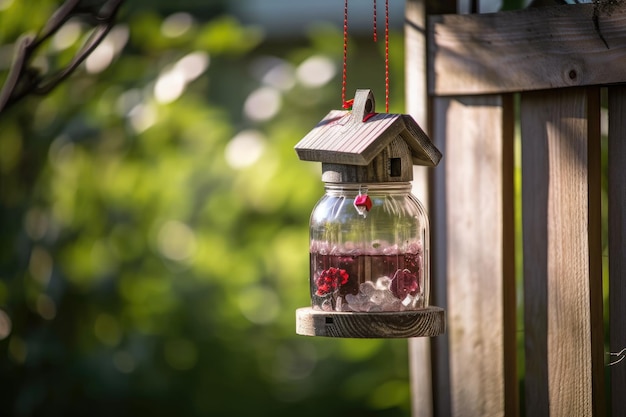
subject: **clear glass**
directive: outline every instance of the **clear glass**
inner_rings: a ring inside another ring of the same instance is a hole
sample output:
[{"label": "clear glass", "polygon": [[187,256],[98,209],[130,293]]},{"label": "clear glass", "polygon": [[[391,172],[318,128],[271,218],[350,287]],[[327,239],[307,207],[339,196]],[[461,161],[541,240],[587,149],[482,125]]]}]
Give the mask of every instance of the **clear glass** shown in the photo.
[{"label": "clear glass", "polygon": [[[326,194],[319,200],[312,213],[310,221],[310,284],[312,308],[325,311],[348,311],[367,312],[416,310],[428,306],[429,286],[429,225],[425,209],[416,197],[412,195],[410,182],[397,183],[369,184],[347,184],[325,183]],[[369,211],[361,205],[355,206],[355,200],[362,202],[367,194],[372,205]]]}]

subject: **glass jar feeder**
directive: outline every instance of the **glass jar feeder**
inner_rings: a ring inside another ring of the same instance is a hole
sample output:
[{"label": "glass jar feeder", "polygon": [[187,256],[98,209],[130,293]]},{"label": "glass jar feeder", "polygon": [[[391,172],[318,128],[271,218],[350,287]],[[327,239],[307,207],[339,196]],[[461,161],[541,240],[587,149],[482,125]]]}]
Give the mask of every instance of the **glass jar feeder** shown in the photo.
[{"label": "glass jar feeder", "polygon": [[325,184],[325,194],[317,203],[310,217],[310,284],[311,306],[296,311],[296,332],[303,335],[343,337],[408,337],[433,336],[443,333],[445,326],[445,314],[442,308],[429,305],[429,223],[424,207],[410,192],[414,165],[436,166],[442,156],[410,115],[376,113],[374,98],[370,90],[357,90],[352,111],[333,110],[294,147],[301,160],[322,162],[322,180]]},{"label": "glass jar feeder", "polygon": [[310,222],[310,286],[312,306],[315,310],[330,311],[372,312],[416,310],[428,306],[429,263],[428,259],[429,225],[423,205],[411,194],[410,182],[395,183],[359,184],[325,183],[326,193],[313,209]]}]

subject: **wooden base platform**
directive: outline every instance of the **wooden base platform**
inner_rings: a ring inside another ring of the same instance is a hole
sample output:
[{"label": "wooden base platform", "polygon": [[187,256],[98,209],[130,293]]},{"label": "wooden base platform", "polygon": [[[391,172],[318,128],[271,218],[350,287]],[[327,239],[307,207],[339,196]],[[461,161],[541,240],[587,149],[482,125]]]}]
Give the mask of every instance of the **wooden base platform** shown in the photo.
[{"label": "wooden base platform", "polygon": [[436,306],[432,306],[421,310],[396,312],[331,312],[315,310],[310,307],[296,309],[296,334],[311,336],[340,337],[349,338],[394,338],[427,337],[437,336],[445,332],[445,313],[443,309]]}]

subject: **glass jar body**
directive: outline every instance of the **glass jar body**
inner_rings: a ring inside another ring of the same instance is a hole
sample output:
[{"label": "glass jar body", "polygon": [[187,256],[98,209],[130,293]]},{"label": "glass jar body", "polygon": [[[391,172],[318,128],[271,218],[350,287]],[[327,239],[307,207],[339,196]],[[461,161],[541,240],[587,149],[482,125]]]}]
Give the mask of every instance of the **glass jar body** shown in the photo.
[{"label": "glass jar body", "polygon": [[[326,194],[319,200],[312,213],[310,221],[310,284],[312,307],[317,310],[367,312],[416,310],[428,306],[429,284],[429,228],[427,215],[421,203],[410,192],[410,183],[365,184],[325,183]],[[366,200],[371,204],[368,211],[364,204]]]}]

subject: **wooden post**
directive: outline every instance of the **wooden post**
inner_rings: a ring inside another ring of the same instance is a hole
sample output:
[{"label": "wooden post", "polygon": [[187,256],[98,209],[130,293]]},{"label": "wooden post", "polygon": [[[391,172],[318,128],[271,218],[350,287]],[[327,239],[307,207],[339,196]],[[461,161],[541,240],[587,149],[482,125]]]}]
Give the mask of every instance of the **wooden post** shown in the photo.
[{"label": "wooden post", "polygon": [[[429,118],[431,103],[428,98],[427,85],[427,14],[454,13],[456,10],[456,0],[406,0],[405,7],[405,73],[406,109],[429,136],[431,129],[431,122]],[[431,417],[435,415],[450,415],[450,392],[449,365],[447,351],[447,336],[443,335],[434,339],[416,338],[409,340],[409,357],[411,377],[412,417]],[[429,209],[430,217],[438,217],[433,211],[428,190],[429,172],[422,167],[414,167],[413,192]],[[431,303],[445,308],[446,300],[446,284],[444,275],[434,273],[434,253],[431,249]],[[431,231],[431,248],[435,247],[433,234]]]},{"label": "wooden post", "polygon": [[[425,5],[423,0],[406,0],[405,7],[405,68],[406,110],[428,134],[428,106],[426,86],[426,39],[425,35],[426,19]],[[433,380],[431,360],[431,338],[411,338],[408,342],[408,356],[409,356],[412,417],[433,417]],[[425,206],[429,208],[428,189],[428,173],[425,167],[413,167],[413,187],[412,191]],[[431,278],[431,293],[433,283]]]}]

